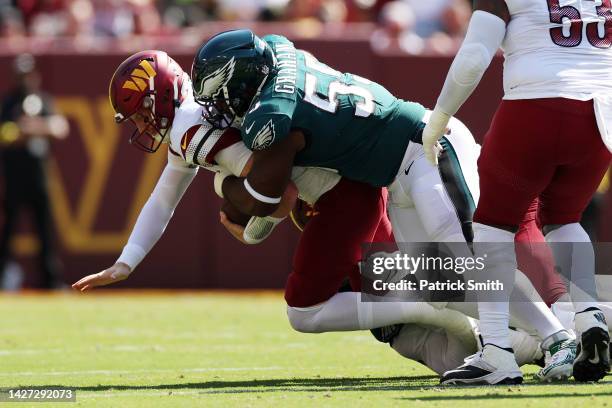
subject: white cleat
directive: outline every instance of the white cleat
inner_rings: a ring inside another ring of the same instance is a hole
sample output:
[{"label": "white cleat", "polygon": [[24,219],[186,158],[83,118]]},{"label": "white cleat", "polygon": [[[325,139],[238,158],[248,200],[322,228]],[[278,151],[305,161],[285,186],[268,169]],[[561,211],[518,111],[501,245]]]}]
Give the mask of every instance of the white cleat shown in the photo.
[{"label": "white cleat", "polygon": [[456,369],[445,372],[440,381],[443,385],[474,384],[520,384],[523,380],[522,374],[516,362],[512,349],[507,349],[501,348],[492,344],[486,344],[482,350],[475,354],[465,359],[465,363]]},{"label": "white cleat", "polygon": [[547,356],[545,367],[540,370],[535,376],[537,380],[546,382],[563,381],[572,376],[573,366],[576,355],[576,343],[572,335],[568,332],[564,330],[550,336],[542,342],[541,348]]}]

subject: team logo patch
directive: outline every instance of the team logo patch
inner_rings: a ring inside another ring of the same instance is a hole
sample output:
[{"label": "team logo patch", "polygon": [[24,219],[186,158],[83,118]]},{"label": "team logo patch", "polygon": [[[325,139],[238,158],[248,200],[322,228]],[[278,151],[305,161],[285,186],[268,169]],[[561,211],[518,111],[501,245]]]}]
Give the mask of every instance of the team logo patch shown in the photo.
[{"label": "team logo patch", "polygon": [[275,131],[273,122],[270,119],[259,131],[254,138],[252,144],[252,150],[261,150],[266,148],[272,144],[274,140],[275,136]]},{"label": "team logo patch", "polygon": [[155,70],[147,60],[143,60],[139,63],[138,67],[133,70],[130,75],[130,79],[124,82],[122,88],[126,89],[130,89],[135,91],[140,92],[144,91],[147,87],[151,78],[155,78],[156,74]]},{"label": "team logo patch", "polygon": [[235,59],[233,56],[226,64],[201,80],[196,91],[197,94],[202,97],[217,97],[227,85],[233,75],[235,66]]}]

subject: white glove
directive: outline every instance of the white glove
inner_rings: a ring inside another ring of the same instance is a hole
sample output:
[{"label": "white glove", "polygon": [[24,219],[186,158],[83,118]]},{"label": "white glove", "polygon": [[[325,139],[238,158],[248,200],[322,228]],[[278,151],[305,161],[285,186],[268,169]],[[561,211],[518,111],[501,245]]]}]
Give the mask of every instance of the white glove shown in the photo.
[{"label": "white glove", "polygon": [[451,117],[436,108],[432,113],[430,118],[427,124],[423,130],[422,137],[423,146],[425,155],[428,161],[437,167],[438,161],[438,156],[443,149],[438,140],[446,133],[448,123]]},{"label": "white glove", "polygon": [[271,215],[266,217],[251,217],[244,230],[243,235],[243,242],[247,244],[258,244],[267,239],[277,225],[285,219],[285,217],[281,218],[272,217]]}]

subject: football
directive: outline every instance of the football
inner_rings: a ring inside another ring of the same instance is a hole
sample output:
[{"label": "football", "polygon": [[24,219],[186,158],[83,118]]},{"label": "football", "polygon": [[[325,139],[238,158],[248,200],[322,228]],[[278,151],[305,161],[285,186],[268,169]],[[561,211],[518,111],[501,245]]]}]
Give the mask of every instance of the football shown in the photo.
[{"label": "football", "polygon": [[222,204],[221,209],[226,215],[229,220],[234,223],[242,226],[246,226],[251,217],[251,216],[242,213],[233,205],[228,201],[224,199]]}]

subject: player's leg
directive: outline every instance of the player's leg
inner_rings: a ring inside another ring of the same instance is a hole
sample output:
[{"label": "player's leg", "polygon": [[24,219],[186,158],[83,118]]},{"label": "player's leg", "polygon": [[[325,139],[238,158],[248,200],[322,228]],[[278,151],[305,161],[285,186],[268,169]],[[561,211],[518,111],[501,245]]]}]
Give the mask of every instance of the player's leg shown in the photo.
[{"label": "player's leg", "polygon": [[40,266],[43,277],[42,287],[48,289],[61,287],[62,283],[60,278],[52,241],[52,220],[49,208],[50,206],[48,194],[45,187],[42,187],[32,193],[31,203],[40,246],[39,258]]},{"label": "player's leg", "polygon": [[430,304],[419,302],[362,302],[360,293],[350,292],[336,293],[345,278],[353,273],[361,257],[362,245],[371,241],[384,214],[384,196],[381,190],[359,183],[343,180],[319,200],[316,207],[318,214],[309,221],[302,235],[294,259],[294,269],[288,279],[285,296],[288,306],[287,312],[291,325],[298,331],[315,333],[329,331],[344,331],[370,329],[399,323],[422,322],[441,325],[454,320],[458,312],[435,310]]},{"label": "player's leg", "polygon": [[[574,304],[575,313],[575,329],[581,340],[577,359],[574,368],[574,377],[579,381],[591,381],[601,379],[609,370],[609,334],[604,315],[598,307],[595,280],[595,262],[593,249],[588,235],[579,223],[583,212],[595,192],[610,164],[611,155],[602,141],[597,125],[592,102],[562,100],[556,102],[555,107],[560,114],[560,122],[562,126],[562,137],[559,142],[558,153],[562,160],[550,184],[541,194],[542,207],[539,214],[547,240],[551,245],[557,266],[570,282],[570,296]],[[580,138],[577,143],[576,134]]]},{"label": "player's leg", "polygon": [[302,234],[294,255],[293,270],[288,278],[284,297],[290,307],[310,307],[321,303],[332,297],[345,279],[355,273],[362,256],[362,245],[372,241],[385,210],[385,197],[382,189],[344,179],[342,179],[335,187],[319,198],[315,206],[317,214],[306,225]]},{"label": "player's leg", "polygon": [[521,222],[518,230],[515,236],[515,241],[518,269],[524,273],[535,287],[542,298],[549,306],[558,301],[561,297],[567,293],[566,287],[564,281],[554,268],[554,262],[552,253],[537,223],[537,216],[539,205],[539,200],[535,199],[530,205]]},{"label": "player's leg", "polygon": [[[455,119],[450,124],[450,133],[442,140],[446,150],[440,159],[440,170],[438,171],[421,156],[417,157],[403,184],[414,203],[422,223],[431,240],[456,240],[459,235],[465,236],[465,225],[471,225],[471,212],[474,206],[472,197],[480,197],[477,186],[476,158],[478,150],[471,134],[465,126]],[[534,304],[529,301],[518,301],[512,305],[513,312],[518,316],[523,316],[527,326],[535,328],[543,339],[563,329],[556,318],[541,301]],[[516,298],[528,299],[526,295],[521,293],[523,287],[521,284],[516,291],[508,290]],[[513,245],[507,245],[508,248],[513,249]]]},{"label": "player's leg", "polygon": [[[389,212],[394,228],[394,233],[398,242],[426,242],[436,239],[452,240],[463,234],[464,226],[471,221],[470,213],[472,209],[470,197],[478,198],[478,177],[475,164],[479,150],[467,128],[455,118],[451,123],[447,147],[448,157],[442,159],[442,171],[438,171],[425,160],[421,154],[413,154],[414,161],[404,182],[396,183],[391,187],[389,206]],[[511,304],[512,324],[537,333],[544,339],[563,329],[559,322],[537,295],[528,301],[518,301]],[[453,302],[448,307],[477,318],[476,304],[467,302]],[[531,285],[517,285],[515,295],[527,300],[535,291]],[[464,193],[456,185],[463,186]]]},{"label": "player's leg", "polygon": [[[447,371],[463,364],[464,360],[478,351],[482,346],[480,342],[477,324],[477,320],[465,318],[466,323],[466,330],[470,330],[471,340],[468,344],[463,340],[466,336],[457,336],[454,331],[425,325],[408,324],[403,326],[399,333],[392,341],[391,346],[395,351],[404,357],[420,362],[428,367],[441,376]],[[521,330],[514,330],[510,330],[512,347],[516,350],[515,357],[519,366],[541,362],[544,356],[538,339]]]},{"label": "player's leg", "polygon": [[[547,184],[554,171],[554,164],[547,162],[542,163],[541,157],[549,155],[546,130],[554,135],[556,130],[554,122],[550,127],[547,121],[546,111],[525,101],[503,101],[496,114],[479,159],[480,197],[474,218],[474,250],[476,256],[486,258],[487,278],[501,282],[506,290],[495,292],[480,292],[478,305],[481,329],[485,346],[480,357],[456,371],[447,373],[447,382],[452,383],[467,383],[482,382],[493,383],[522,381],[521,374],[513,356],[508,325],[510,308],[510,289],[514,284],[514,277],[517,264],[514,243],[514,234],[531,202]],[[540,129],[543,118],[548,128]]]},{"label": "player's leg", "polygon": [[15,188],[11,188],[7,186],[3,205],[4,209],[4,223],[0,237],[0,282],[2,281],[5,268],[11,256],[11,241],[14,235],[19,210],[23,202],[23,193]]},{"label": "player's leg", "polygon": [[441,375],[446,371],[463,363],[464,359],[478,351],[477,342],[468,319],[465,317],[466,329],[471,333],[471,343],[466,343],[452,333],[440,328],[426,325],[408,324],[403,325],[402,329],[393,340],[391,346],[397,353],[406,358],[420,362],[428,367],[439,375]]}]

